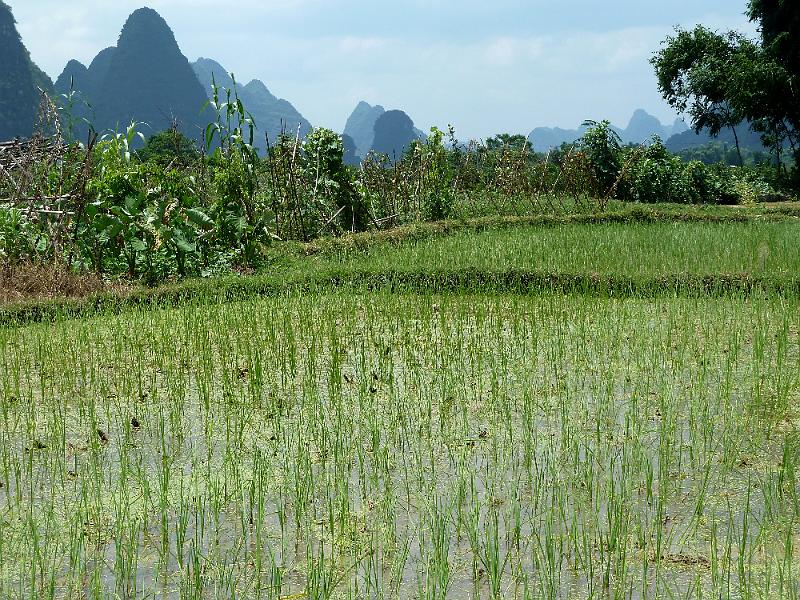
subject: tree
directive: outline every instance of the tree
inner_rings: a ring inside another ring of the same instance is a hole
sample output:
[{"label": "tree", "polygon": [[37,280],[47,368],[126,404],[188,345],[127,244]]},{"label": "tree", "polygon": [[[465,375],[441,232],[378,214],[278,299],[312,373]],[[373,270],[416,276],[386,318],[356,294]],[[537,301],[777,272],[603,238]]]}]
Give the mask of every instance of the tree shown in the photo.
[{"label": "tree", "polygon": [[200,154],[195,143],[179,131],[176,126],[168,130],[155,134],[148,139],[144,148],[138,152],[139,158],[144,162],[152,162],[165,167],[171,164],[180,164],[185,165],[193,162],[199,158]]},{"label": "tree", "polygon": [[751,20],[759,22],[763,46],[766,52],[778,61],[796,79],[800,74],[800,3],[788,0],[750,0],[748,14]]},{"label": "tree", "polygon": [[609,121],[605,120],[601,122],[587,121],[583,124],[589,128],[579,142],[579,148],[587,157],[591,166],[594,178],[599,186],[602,193],[608,193],[613,190],[621,172],[621,156],[622,142],[620,136],[612,129]]},{"label": "tree", "polygon": [[368,216],[366,208],[353,187],[350,174],[344,162],[345,146],[342,137],[327,128],[316,128],[309,134],[303,144],[305,163],[305,172],[315,201],[325,207],[325,215],[330,225],[338,217],[344,228],[354,231],[364,231],[368,224]]},{"label": "tree", "polygon": [[735,126],[745,122],[762,136],[762,142],[773,150],[779,168],[782,163],[781,154],[786,143],[790,145],[798,163],[798,133],[800,126],[800,3],[783,0],[750,0],[748,13],[751,19],[758,22],[761,35],[760,44],[736,32],[718,33],[701,26],[691,31],[677,30],[676,35],[666,38],[663,48],[652,58],[662,95],[677,111],[689,113],[695,131],[706,129],[714,136],[724,128],[731,128],[736,137]]},{"label": "tree", "polygon": [[745,120],[745,115],[735,100],[740,90],[740,83],[732,70],[733,63],[742,61],[741,55],[757,52],[754,44],[739,34],[731,31],[724,35],[712,31],[702,26],[698,26],[692,31],[678,31],[676,36],[667,38],[665,46],[652,60],[657,76],[659,89],[669,104],[679,112],[688,112],[692,126],[696,133],[706,129],[715,138],[723,128],[729,128],[733,133],[740,161],[742,163],[740,146],[735,127]]},{"label": "tree", "polygon": [[767,59],[758,64],[751,72],[753,78],[752,87],[755,91],[751,102],[757,122],[757,129],[763,133],[769,142],[779,148],[784,140],[788,141],[795,155],[796,163],[798,156],[798,132],[800,128],[800,64],[800,3],[788,0],[750,0],[748,14],[751,20],[759,22],[763,52]]},{"label": "tree", "polygon": [[497,150],[508,149],[518,151],[526,151],[532,154],[533,150],[532,145],[526,136],[518,134],[514,135],[503,133],[487,139],[486,144],[487,149],[491,151]]}]

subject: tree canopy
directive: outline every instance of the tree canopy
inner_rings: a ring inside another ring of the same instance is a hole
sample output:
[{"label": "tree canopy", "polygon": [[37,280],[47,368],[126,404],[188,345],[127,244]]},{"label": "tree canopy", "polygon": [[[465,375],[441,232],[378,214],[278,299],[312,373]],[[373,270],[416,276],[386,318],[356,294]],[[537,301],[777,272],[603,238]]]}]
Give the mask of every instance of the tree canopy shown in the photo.
[{"label": "tree canopy", "polygon": [[168,130],[155,134],[148,139],[143,149],[137,153],[143,162],[153,162],[162,166],[182,164],[183,165],[192,163],[200,157],[200,153],[197,148],[196,143],[180,132],[175,126]]},{"label": "tree canopy", "polygon": [[519,134],[515,134],[501,133],[487,139],[486,142],[487,149],[492,150],[499,150],[506,149],[518,151],[526,150],[531,153],[534,151],[531,143],[526,136]]},{"label": "tree canopy", "polygon": [[695,131],[707,130],[711,135],[717,135],[722,129],[729,128],[735,133],[735,126],[745,122],[761,134],[765,145],[771,148],[779,160],[788,145],[797,159],[800,155],[798,147],[800,120],[800,3],[783,0],[750,0],[748,14],[758,24],[762,39],[754,41],[737,32],[720,33],[701,26],[690,31],[680,30],[666,39],[661,50],[652,59],[662,96],[678,111],[688,113]]}]

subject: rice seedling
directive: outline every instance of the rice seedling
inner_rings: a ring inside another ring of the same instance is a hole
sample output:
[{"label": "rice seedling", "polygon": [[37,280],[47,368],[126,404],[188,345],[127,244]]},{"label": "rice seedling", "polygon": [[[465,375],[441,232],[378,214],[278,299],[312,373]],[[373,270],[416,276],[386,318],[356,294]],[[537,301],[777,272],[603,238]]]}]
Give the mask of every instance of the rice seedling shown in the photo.
[{"label": "rice seedling", "polygon": [[607,299],[546,293],[534,296],[329,291],[291,294],[224,304],[197,302],[166,310],[129,310],[119,314],[0,329],[0,588],[7,598],[575,598],[796,598],[799,594],[798,399],[800,340],[795,299],[755,295],[738,298]]},{"label": "rice seedling", "polygon": [[532,268],[548,272],[613,274],[643,277],[675,273],[710,274],[725,273],[789,278],[800,272],[800,252],[796,243],[796,224],[791,222],[771,223],[729,223],[714,224],[682,223],[571,224],[558,226],[524,227],[478,232],[466,231],[394,247],[377,247],[363,251],[341,249],[330,255],[346,265],[369,270],[411,270],[423,268],[474,269],[481,271],[500,271],[518,268]]}]

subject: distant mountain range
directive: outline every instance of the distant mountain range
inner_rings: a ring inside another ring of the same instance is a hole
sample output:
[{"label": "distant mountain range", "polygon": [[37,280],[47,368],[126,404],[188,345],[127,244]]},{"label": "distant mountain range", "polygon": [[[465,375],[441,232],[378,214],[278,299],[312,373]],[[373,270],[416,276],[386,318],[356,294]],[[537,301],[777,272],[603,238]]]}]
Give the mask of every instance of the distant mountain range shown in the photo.
[{"label": "distant mountain range", "polygon": [[[624,144],[640,144],[645,142],[656,135],[665,141],[676,135],[686,132],[689,128],[683,120],[678,119],[671,125],[663,125],[659,120],[642,109],[638,109],[634,113],[627,126],[623,128],[614,125],[610,126],[620,137]],[[573,130],[542,127],[533,130],[529,136],[529,140],[536,152],[546,152],[563,144],[574,142],[584,135],[589,127],[582,125]]]},{"label": "distant mountain range", "polygon": [[0,141],[8,140],[17,137],[26,137],[32,134],[40,99],[39,88],[49,92],[52,88],[52,81],[33,62],[19,35],[10,7],[0,0],[0,75]]},{"label": "distant mountain range", "polygon": [[373,106],[362,100],[356,107],[346,122],[344,134],[352,139],[355,145],[355,153],[362,161],[371,150],[391,156],[400,156],[411,141],[418,139],[427,139],[425,133],[415,127],[413,122],[407,114],[400,110],[387,111],[380,105]]},{"label": "distant mountain range", "polygon": [[[86,137],[88,130],[84,118],[99,131],[119,129],[134,121],[147,124],[146,135],[169,129],[174,122],[183,133],[195,140],[201,140],[203,129],[214,117],[210,109],[202,110],[211,95],[212,76],[220,87],[233,88],[233,81],[227,69],[212,59],[202,58],[191,64],[181,52],[172,32],[167,24],[155,11],[146,8],[135,11],[127,20],[116,47],[106,48],[97,55],[88,68],[75,60],[69,61],[55,84],[56,91],[63,94],[73,91],[76,96],[72,111],[75,118],[77,136]],[[240,98],[255,120],[259,137],[256,144],[265,147],[264,133],[273,143],[283,130],[295,135],[299,125],[302,137],[310,131],[311,125],[290,103],[274,96],[260,80],[254,80],[237,88]]]},{"label": "distant mountain range", "polygon": [[[280,134],[296,135],[299,127],[301,137],[305,137],[312,127],[309,121],[298,112],[292,104],[273,95],[261,80],[253,80],[243,86],[237,84],[237,90],[245,108],[251,113],[256,124],[256,129],[260,135],[255,145],[264,148],[266,143],[265,135],[268,136],[270,144],[274,144]],[[200,82],[207,91],[208,97],[212,97],[212,76],[217,86],[233,90],[234,83],[230,72],[217,62],[206,58],[200,58],[191,65]]]},{"label": "distant mountain range", "polygon": [[[704,132],[698,134],[681,119],[676,119],[672,125],[664,125],[659,120],[642,109],[637,109],[624,129],[612,124],[610,128],[617,133],[625,144],[639,144],[647,142],[656,134],[670,151],[676,153],[683,150],[704,145],[715,141],[735,145],[734,133],[729,129],[724,130],[715,138]],[[534,129],[528,138],[536,152],[545,153],[566,143],[573,143],[585,134],[589,127],[582,125],[573,130],[543,127]],[[740,147],[758,151],[765,151],[759,134],[750,130],[747,124],[736,127]]]},{"label": "distant mountain range", "polygon": [[355,144],[356,150],[356,155],[362,159],[367,156],[372,147],[374,139],[374,127],[379,117],[386,112],[383,106],[378,105],[372,106],[365,101],[361,101],[347,120],[344,131],[345,134],[351,137]]},{"label": "distant mountain range", "polygon": [[148,128],[144,133],[149,134],[167,129],[174,123],[190,138],[199,139],[206,120],[200,113],[208,97],[185,56],[181,52],[173,33],[165,21],[153,9],[143,8],[132,13],[123,27],[116,46],[101,51],[87,69],[77,61],[70,61],[56,83],[56,90],[63,94],[71,89],[80,94],[82,102],[77,104],[78,115],[89,120],[97,131],[122,129],[133,121],[146,124]]},{"label": "distant mountain range", "polygon": [[[73,135],[86,139],[89,121],[97,131],[120,130],[133,121],[144,123],[143,132],[147,135],[168,129],[174,123],[192,139],[201,140],[204,126],[214,118],[210,111],[200,113],[211,94],[212,77],[223,88],[234,84],[227,69],[213,59],[201,58],[192,63],[183,55],[171,29],[158,13],[148,7],[134,11],[123,26],[117,45],[100,51],[88,67],[75,60],[70,60],[54,84],[33,62],[20,37],[10,7],[0,0],[0,140],[31,135],[40,98],[39,89],[65,94],[73,92]],[[386,111],[383,106],[360,102],[347,120],[343,137],[347,162],[355,164],[373,150],[399,156],[413,139],[424,139],[425,135],[403,111]],[[273,142],[281,132],[307,134],[312,124],[288,101],[276,97],[261,80],[254,80],[238,88],[240,97],[255,119],[259,136],[256,145],[265,146],[265,135]],[[624,143],[640,144],[657,134],[673,152],[713,141],[707,134],[696,135],[680,118],[668,126],[643,110],[636,110],[625,128],[612,126]],[[586,126],[573,129],[541,127],[533,130],[529,137],[535,151],[542,152],[576,140],[586,132]],[[737,130],[742,147],[763,150],[759,136],[744,126]],[[716,140],[733,144],[732,132],[725,130]]]}]

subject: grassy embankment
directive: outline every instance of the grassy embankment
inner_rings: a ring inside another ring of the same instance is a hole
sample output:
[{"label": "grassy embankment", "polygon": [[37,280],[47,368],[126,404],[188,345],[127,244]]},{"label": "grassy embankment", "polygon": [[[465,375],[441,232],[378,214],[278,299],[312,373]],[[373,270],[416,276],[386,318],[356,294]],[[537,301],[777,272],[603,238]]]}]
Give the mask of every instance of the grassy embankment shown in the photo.
[{"label": "grassy embankment", "polygon": [[163,284],[151,289],[133,283],[115,282],[103,290],[94,277],[86,285],[70,280],[74,297],[61,297],[49,290],[44,298],[18,291],[19,300],[6,303],[0,310],[0,322],[7,323],[82,315],[140,305],[161,306],[178,304],[199,298],[230,300],[273,294],[290,289],[320,289],[346,285],[373,289],[377,288],[441,290],[552,291],[623,295],[706,294],[747,294],[758,288],[793,296],[799,290],[792,232],[799,213],[792,205],[737,207],[707,207],[660,206],[657,210],[614,206],[606,214],[551,217],[499,217],[412,225],[384,231],[319,240],[308,244],[276,243],[267,256],[268,266],[255,275],[220,277]]}]

